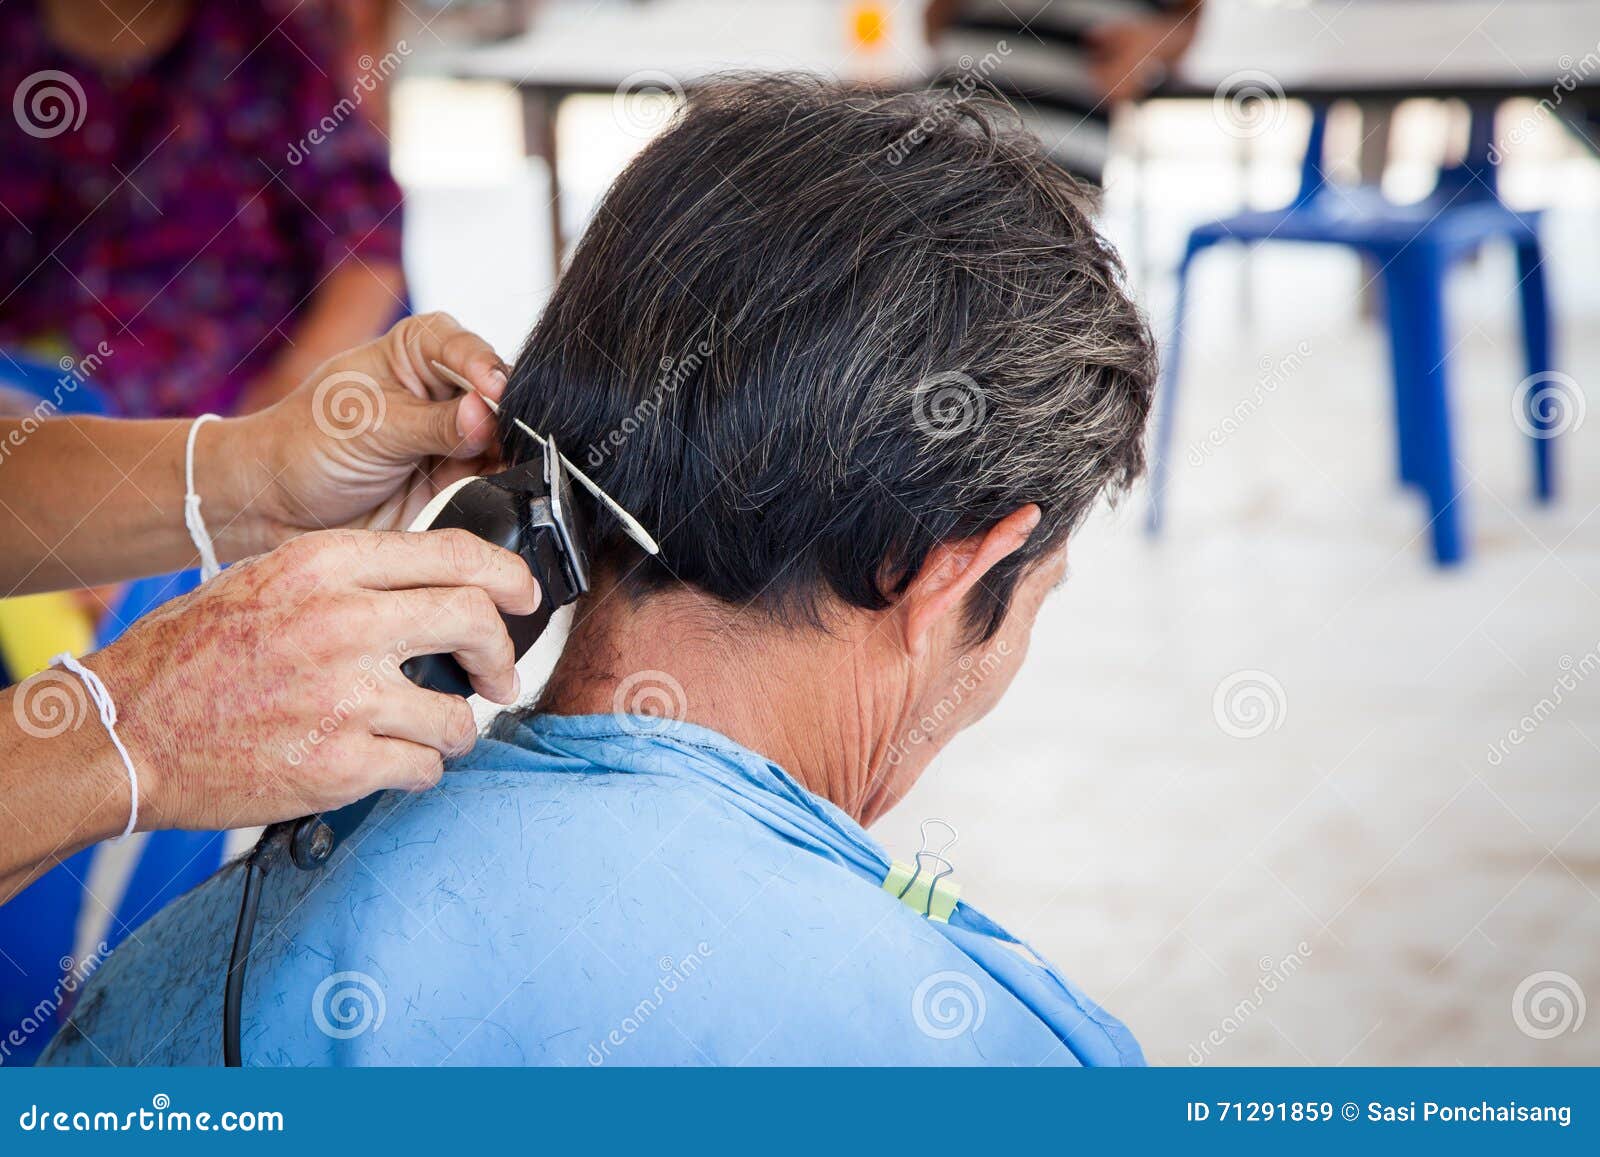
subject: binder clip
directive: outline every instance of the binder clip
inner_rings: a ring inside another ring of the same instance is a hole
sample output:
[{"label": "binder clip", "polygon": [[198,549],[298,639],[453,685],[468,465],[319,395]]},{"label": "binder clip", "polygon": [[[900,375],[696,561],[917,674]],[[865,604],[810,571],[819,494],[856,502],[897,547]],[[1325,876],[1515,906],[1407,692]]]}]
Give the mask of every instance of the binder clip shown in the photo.
[{"label": "binder clip", "polygon": [[[883,889],[923,916],[941,923],[947,923],[959,900],[961,885],[951,877],[955,869],[945,854],[959,838],[954,826],[943,820],[933,819],[924,821],[921,826],[922,846],[916,855],[914,866],[894,859],[882,885]],[[948,835],[936,849],[931,847],[930,827],[936,835]]]}]

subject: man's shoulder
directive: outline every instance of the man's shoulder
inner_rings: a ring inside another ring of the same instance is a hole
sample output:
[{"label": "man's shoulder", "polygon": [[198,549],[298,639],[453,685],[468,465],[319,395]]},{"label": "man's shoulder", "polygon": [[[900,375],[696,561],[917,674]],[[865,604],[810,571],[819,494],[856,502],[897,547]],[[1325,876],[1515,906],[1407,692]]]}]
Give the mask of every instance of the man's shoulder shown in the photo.
[{"label": "man's shoulder", "polygon": [[439,787],[417,795],[390,795],[349,842],[363,869],[380,874],[392,870],[403,884],[419,871],[428,883],[443,859],[477,872],[494,871],[497,885],[520,880],[539,890],[550,876],[590,881],[598,891],[650,860],[715,849],[720,862],[750,854],[777,855],[771,831],[709,785],[663,764],[658,775],[636,770],[618,771],[545,757],[495,740],[486,740],[447,770]]},{"label": "man's shoulder", "polygon": [[[246,991],[244,1045],[247,1063],[491,1064],[976,1062],[986,1055],[1050,1056],[1055,1039],[942,934],[828,849],[745,812],[725,793],[687,776],[553,764],[486,742],[427,794],[386,797],[322,870],[301,872],[280,864],[264,889]],[[83,1027],[109,1046],[107,1059],[191,1063],[216,1059],[222,975],[238,892],[237,874],[218,877],[148,925],[147,943],[113,957]],[[915,1008],[953,983],[987,1014],[984,1031],[1021,1043],[981,1053],[976,1037],[949,1040],[924,1028]],[[86,1040],[55,1057],[66,1064],[98,1059]],[[159,1037],[155,1043],[140,1025],[150,1011]],[[162,992],[159,1011],[145,1004],[150,991]]]},{"label": "man's shoulder", "polygon": [[150,1064],[221,1064],[222,985],[237,916],[243,877],[241,864],[229,865],[128,934],[86,985],[69,1018],[38,1063],[45,1065],[94,1066],[136,1066]]},{"label": "man's shoulder", "polygon": [[483,925],[516,924],[519,942],[555,940],[617,908],[626,908],[635,930],[655,923],[681,927],[685,911],[707,913],[722,921],[756,902],[752,917],[771,914],[758,901],[797,886],[813,897],[865,887],[862,880],[841,864],[796,843],[738,805],[734,796],[663,764],[659,773],[611,770],[544,759],[508,745],[487,741],[447,772],[440,786],[425,794],[387,798],[337,854],[333,866],[338,886],[314,901],[314,907],[338,906],[346,888],[385,899],[431,928],[469,919]]},{"label": "man's shoulder", "polygon": [[[354,1038],[343,1055],[369,1063],[569,1064],[842,1063],[925,1060],[931,1041],[960,1064],[982,1059],[971,1041],[939,1042],[920,1029],[912,1010],[921,984],[958,983],[991,1006],[996,1023],[1016,1015],[995,983],[934,927],[824,848],[785,835],[690,777],[550,769],[487,745],[449,776],[444,790],[401,802],[379,820],[342,885],[308,905],[317,924],[333,921],[351,941],[321,948],[340,960],[368,960],[371,986],[388,994],[388,1016],[397,1016],[395,993],[404,993],[407,1027]],[[1038,1059],[1049,1056],[1054,1040],[1038,1025]],[[286,985],[309,992],[313,975]]]}]

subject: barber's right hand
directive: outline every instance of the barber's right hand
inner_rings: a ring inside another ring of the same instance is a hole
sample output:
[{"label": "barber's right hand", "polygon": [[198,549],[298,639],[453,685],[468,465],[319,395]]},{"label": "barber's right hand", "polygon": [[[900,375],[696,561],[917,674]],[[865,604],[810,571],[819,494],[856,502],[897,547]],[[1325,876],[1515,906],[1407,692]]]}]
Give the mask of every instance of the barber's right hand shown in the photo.
[{"label": "barber's right hand", "polygon": [[118,729],[140,774],[139,828],[225,828],[265,824],[342,806],[380,789],[426,790],[440,779],[443,759],[469,751],[477,735],[468,701],[415,686],[399,670],[404,659],[424,653],[452,653],[470,675],[476,691],[495,702],[514,703],[519,693],[512,643],[497,612],[531,614],[539,598],[537,583],[519,557],[462,530],[418,532],[327,531],[304,535],[266,554],[231,567],[199,589],[140,620],[116,643],[84,660],[105,683],[119,711]]}]

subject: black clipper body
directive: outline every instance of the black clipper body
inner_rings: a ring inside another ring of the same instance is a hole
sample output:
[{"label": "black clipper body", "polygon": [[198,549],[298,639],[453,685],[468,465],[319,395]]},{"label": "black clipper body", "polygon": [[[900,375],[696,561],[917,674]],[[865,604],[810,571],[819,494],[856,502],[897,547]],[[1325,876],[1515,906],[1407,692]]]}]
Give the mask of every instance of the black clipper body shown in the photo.
[{"label": "black clipper body", "polygon": [[[574,502],[571,484],[553,440],[547,440],[542,458],[496,475],[472,479],[453,493],[431,521],[411,529],[461,528],[520,555],[529,567],[540,587],[540,604],[532,615],[502,615],[519,660],[545,630],[553,613],[588,591],[589,577],[589,521],[586,507]],[[465,696],[474,692],[458,661],[448,654],[430,654],[407,659],[401,669],[414,683],[429,689]]]},{"label": "black clipper body", "polygon": [[[519,660],[537,641],[556,610],[575,601],[589,589],[591,520],[587,494],[575,500],[571,482],[553,439],[546,439],[542,457],[496,475],[468,479],[440,495],[443,503],[428,508],[412,526],[412,530],[461,528],[520,555],[531,571],[541,592],[538,608],[530,615],[502,615]],[[292,861],[300,868],[313,868],[325,862],[341,840],[360,824],[382,793],[377,793],[339,810],[288,822],[292,830],[289,846]],[[454,657],[448,654],[416,655],[402,663],[402,673],[423,688],[466,697],[474,693],[468,677]]]}]

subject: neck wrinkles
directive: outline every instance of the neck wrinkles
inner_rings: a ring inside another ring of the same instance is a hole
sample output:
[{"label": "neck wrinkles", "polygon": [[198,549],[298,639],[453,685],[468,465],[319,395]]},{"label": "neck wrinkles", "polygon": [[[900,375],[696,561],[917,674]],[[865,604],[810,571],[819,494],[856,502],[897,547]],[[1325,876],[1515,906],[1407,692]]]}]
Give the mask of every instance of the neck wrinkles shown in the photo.
[{"label": "neck wrinkles", "polygon": [[874,649],[882,643],[874,629],[854,638],[803,626],[783,628],[752,611],[726,607],[692,591],[671,591],[639,601],[608,585],[589,597],[539,705],[541,712],[566,715],[621,713],[670,717],[711,729],[777,764],[804,787],[864,824],[884,810],[883,770],[904,705],[904,695],[872,672]]}]

